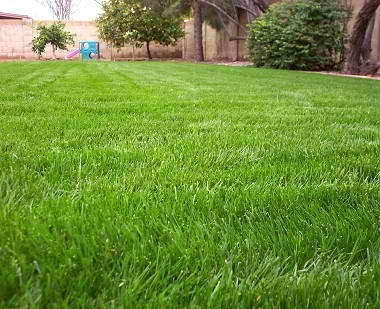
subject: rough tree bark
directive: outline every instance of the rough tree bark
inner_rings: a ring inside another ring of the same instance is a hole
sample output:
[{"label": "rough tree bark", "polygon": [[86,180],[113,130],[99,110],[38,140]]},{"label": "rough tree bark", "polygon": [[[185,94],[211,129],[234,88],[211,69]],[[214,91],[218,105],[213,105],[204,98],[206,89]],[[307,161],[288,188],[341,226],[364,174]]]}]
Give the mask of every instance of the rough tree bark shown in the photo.
[{"label": "rough tree bark", "polygon": [[372,40],[374,29],[376,17],[376,16],[377,15],[373,16],[368,25],[368,28],[367,28],[364,40],[361,50],[361,56],[364,61],[365,61],[369,60],[371,52],[372,52]]},{"label": "rough tree bark", "polygon": [[152,59],[150,48],[150,42],[146,42],[146,47],[149,61],[150,60]]},{"label": "rough tree bark", "polygon": [[192,0],[192,4],[194,23],[194,33],[195,55],[195,60],[199,62],[204,62],[203,43],[202,22],[202,13],[201,4],[199,0]]},{"label": "rough tree bark", "polygon": [[57,60],[56,53],[56,48],[53,44],[52,46],[52,51],[54,61],[55,60]]},{"label": "rough tree bark", "polygon": [[380,5],[380,0],[368,0],[363,6],[360,11],[356,18],[355,24],[353,30],[351,38],[350,48],[347,61],[347,67],[346,71],[351,74],[357,74],[368,75],[375,74],[380,67],[379,63],[373,63],[367,59],[363,59],[362,55],[363,45],[365,42],[366,33],[371,21],[374,17],[377,9]]}]

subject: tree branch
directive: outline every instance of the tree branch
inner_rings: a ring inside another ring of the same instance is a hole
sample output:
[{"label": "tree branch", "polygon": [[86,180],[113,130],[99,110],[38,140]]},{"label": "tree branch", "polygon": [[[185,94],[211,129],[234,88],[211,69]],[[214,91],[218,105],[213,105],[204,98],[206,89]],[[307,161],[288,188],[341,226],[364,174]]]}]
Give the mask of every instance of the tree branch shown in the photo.
[{"label": "tree branch", "polygon": [[213,3],[206,0],[201,0],[199,1],[214,8],[215,9],[224,16],[230,21],[240,27],[245,30],[245,27],[244,27],[237,21],[228,14],[227,15],[226,11],[221,8],[217,5]]},{"label": "tree branch", "polygon": [[240,5],[233,5],[236,7],[242,9],[251,14],[255,17],[259,16],[257,14],[257,13],[248,8],[248,7]]}]

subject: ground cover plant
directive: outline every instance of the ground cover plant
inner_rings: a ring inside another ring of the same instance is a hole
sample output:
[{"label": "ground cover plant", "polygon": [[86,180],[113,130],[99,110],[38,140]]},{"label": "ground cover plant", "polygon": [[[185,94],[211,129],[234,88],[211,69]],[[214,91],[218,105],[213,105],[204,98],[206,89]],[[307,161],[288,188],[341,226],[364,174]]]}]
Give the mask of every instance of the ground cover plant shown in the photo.
[{"label": "ground cover plant", "polygon": [[184,63],[24,62],[0,63],[0,307],[65,308],[108,308],[129,307],[292,308],[379,307],[380,265],[380,207],[380,121],[379,82],[373,81],[295,72]]}]

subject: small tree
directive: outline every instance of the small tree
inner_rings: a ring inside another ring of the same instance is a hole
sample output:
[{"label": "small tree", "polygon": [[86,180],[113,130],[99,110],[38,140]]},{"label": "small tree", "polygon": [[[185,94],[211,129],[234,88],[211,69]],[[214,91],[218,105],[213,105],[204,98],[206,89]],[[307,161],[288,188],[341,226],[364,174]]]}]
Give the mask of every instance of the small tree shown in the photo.
[{"label": "small tree", "polygon": [[132,44],[137,47],[141,47],[146,44],[148,58],[152,59],[150,48],[150,43],[155,42],[163,46],[175,45],[177,41],[185,35],[179,19],[175,18],[164,17],[148,7],[143,6],[136,2],[128,2],[121,0],[109,0],[104,2],[103,7],[103,14],[99,17],[97,21],[100,38],[118,48],[120,48],[128,44]]},{"label": "small tree", "polygon": [[41,25],[37,27],[38,34],[32,41],[32,48],[33,52],[37,53],[40,58],[46,47],[49,43],[52,47],[53,51],[53,58],[56,59],[55,51],[59,49],[63,50],[67,50],[67,47],[74,44],[73,36],[71,33],[64,30],[65,25],[61,23],[52,23],[54,24],[43,26],[45,25]]}]

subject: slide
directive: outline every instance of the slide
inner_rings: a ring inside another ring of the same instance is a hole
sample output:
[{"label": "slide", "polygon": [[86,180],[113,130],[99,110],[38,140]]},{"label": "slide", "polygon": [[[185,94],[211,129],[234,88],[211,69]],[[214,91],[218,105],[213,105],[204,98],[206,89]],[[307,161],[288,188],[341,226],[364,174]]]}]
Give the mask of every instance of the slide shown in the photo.
[{"label": "slide", "polygon": [[80,49],[75,49],[77,50],[74,50],[68,53],[65,57],[65,59],[70,59],[72,58],[79,53],[80,53]]}]

